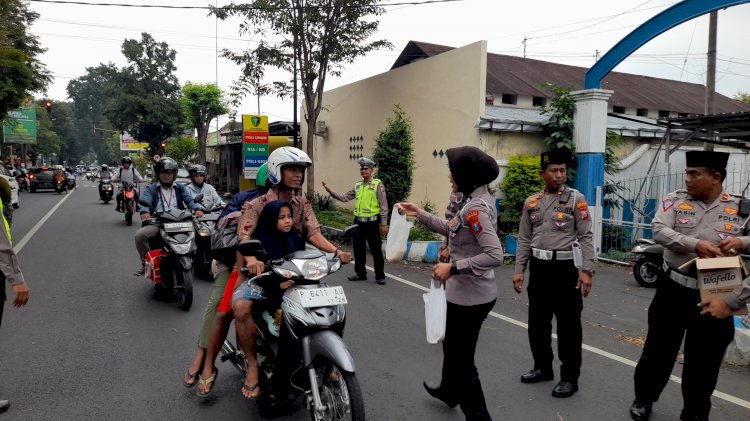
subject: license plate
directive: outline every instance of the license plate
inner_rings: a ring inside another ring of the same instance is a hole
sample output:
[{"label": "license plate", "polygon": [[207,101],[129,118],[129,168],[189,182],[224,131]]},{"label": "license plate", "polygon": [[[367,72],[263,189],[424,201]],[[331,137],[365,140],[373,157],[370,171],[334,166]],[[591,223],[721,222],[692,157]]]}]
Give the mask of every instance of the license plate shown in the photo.
[{"label": "license plate", "polygon": [[165,231],[170,232],[176,232],[191,231],[195,228],[191,222],[183,222],[181,223],[170,223],[164,224]]},{"label": "license plate", "polygon": [[341,304],[347,304],[347,299],[345,295],[343,287],[339,286],[334,287],[318,288],[302,288],[298,289],[301,303],[303,307],[308,308],[331,306]]}]

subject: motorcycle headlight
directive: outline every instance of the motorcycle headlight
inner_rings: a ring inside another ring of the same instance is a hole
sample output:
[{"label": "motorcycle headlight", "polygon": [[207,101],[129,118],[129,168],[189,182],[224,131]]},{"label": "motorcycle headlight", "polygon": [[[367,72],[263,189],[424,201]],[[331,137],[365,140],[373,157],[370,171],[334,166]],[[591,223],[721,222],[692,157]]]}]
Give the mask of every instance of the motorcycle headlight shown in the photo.
[{"label": "motorcycle headlight", "polygon": [[292,261],[300,270],[306,280],[319,280],[328,274],[328,265],[325,256],[323,256],[313,259],[296,259]]}]

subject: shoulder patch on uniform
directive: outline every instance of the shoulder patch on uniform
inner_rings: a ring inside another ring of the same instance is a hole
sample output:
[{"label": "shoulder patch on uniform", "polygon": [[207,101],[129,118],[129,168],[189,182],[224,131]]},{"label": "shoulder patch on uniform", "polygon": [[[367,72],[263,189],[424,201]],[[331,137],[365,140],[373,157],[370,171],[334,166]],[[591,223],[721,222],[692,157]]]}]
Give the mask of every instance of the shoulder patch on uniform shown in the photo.
[{"label": "shoulder patch on uniform", "polygon": [[576,207],[582,220],[587,220],[589,217],[589,213],[587,204],[585,201],[581,201],[576,204]]},{"label": "shoulder patch on uniform", "polygon": [[482,232],[483,228],[479,220],[479,211],[477,210],[467,212],[466,217],[467,223],[475,235]]},{"label": "shoulder patch on uniform", "polygon": [[671,197],[667,197],[663,200],[662,205],[662,210],[665,212],[672,208],[674,204],[672,199]]}]

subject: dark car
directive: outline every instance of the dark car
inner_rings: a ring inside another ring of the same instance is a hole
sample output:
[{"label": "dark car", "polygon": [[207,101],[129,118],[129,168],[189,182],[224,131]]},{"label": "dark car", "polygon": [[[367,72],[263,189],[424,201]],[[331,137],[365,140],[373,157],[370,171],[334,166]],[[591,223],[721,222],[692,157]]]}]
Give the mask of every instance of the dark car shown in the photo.
[{"label": "dark car", "polygon": [[31,170],[28,176],[29,180],[29,189],[31,193],[35,193],[39,189],[50,189],[54,190],[55,186],[53,180],[54,169],[49,167],[39,167]]}]

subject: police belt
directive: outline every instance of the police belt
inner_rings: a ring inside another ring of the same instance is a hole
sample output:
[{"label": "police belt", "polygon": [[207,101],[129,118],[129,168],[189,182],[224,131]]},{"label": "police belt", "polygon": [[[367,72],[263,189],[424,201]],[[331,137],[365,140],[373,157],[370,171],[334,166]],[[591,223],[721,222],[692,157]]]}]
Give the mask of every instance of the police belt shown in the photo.
[{"label": "police belt", "polygon": [[546,250],[534,248],[531,248],[532,256],[538,259],[543,260],[573,260],[573,252],[571,251]]},{"label": "police belt", "polygon": [[377,221],[379,217],[380,216],[366,217],[356,217],[355,215],[355,221],[360,222],[368,222]]},{"label": "police belt", "polygon": [[674,269],[667,265],[666,261],[663,265],[663,268],[668,277],[678,284],[684,287],[692,289],[698,289],[698,279],[681,274]]}]

